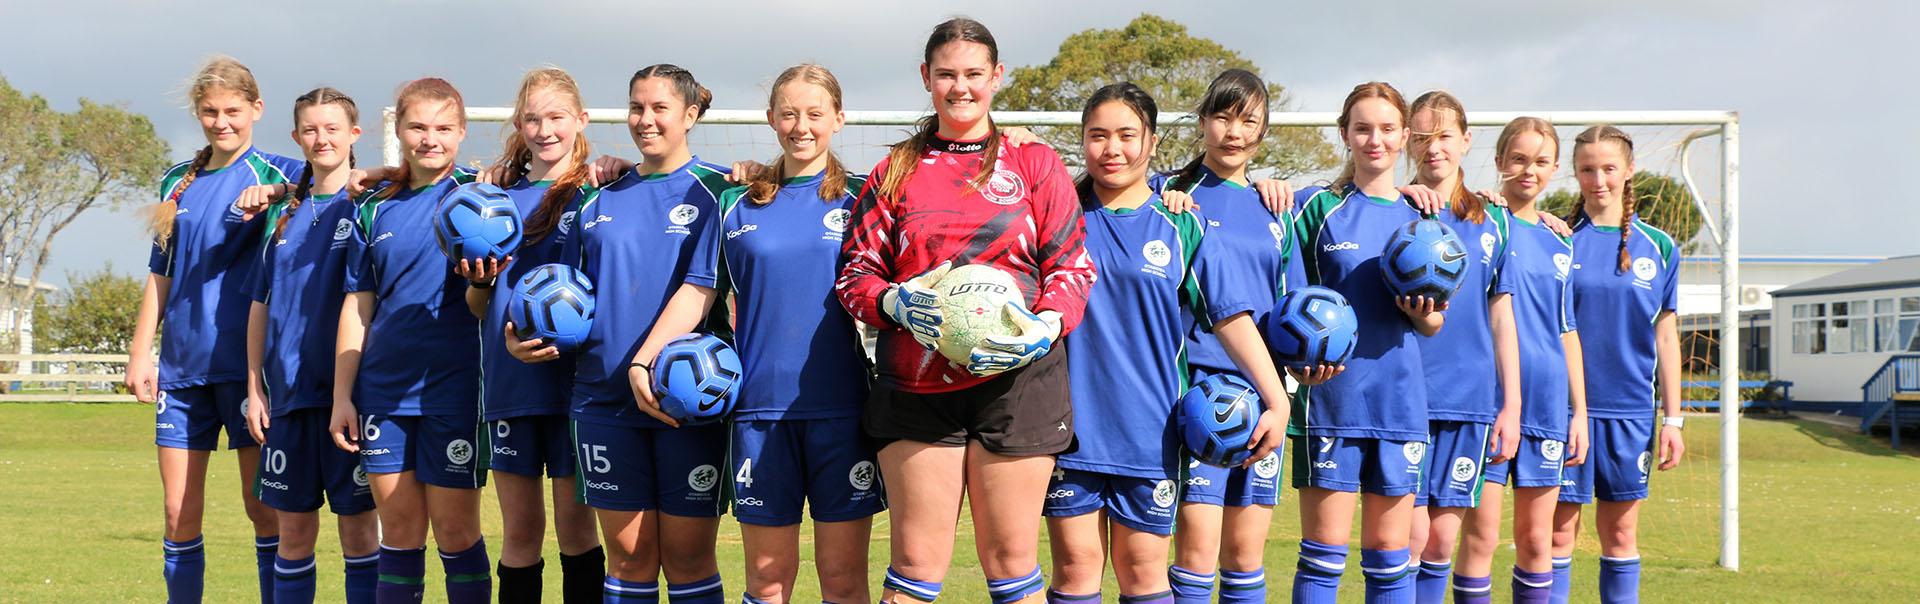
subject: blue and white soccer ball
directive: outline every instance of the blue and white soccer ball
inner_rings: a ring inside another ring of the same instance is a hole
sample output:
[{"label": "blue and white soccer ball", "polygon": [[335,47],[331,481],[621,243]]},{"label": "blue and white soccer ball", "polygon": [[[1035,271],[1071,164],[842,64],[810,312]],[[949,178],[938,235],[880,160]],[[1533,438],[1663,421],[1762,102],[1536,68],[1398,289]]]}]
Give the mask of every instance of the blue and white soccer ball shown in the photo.
[{"label": "blue and white soccer ball", "polygon": [[1438,303],[1447,302],[1460,286],[1467,268],[1466,246],[1453,230],[1437,220],[1417,219],[1398,229],[1388,242],[1380,257],[1380,270],[1387,287],[1396,297],[1425,296]]},{"label": "blue and white soccer ball", "polygon": [[693,425],[723,420],[731,411],[742,374],[742,364],[735,351],[726,342],[710,334],[687,334],[674,339],[665,346],[653,363],[652,386],[664,413],[684,424]]},{"label": "blue and white soccer ball", "polygon": [[441,202],[434,220],[435,232],[440,248],[450,261],[480,261],[488,258],[503,259],[514,252],[522,241],[522,218],[513,200],[500,188],[486,183],[469,183],[455,188]]},{"label": "blue and white soccer ball", "polygon": [[1227,374],[1215,374],[1202,379],[1186,392],[1176,404],[1175,413],[1177,428],[1184,445],[1196,460],[1215,466],[1233,467],[1244,463],[1253,453],[1248,447],[1262,409],[1260,397],[1252,386],[1241,378]]},{"label": "blue and white soccer ball", "polygon": [[507,316],[521,341],[540,339],[562,351],[574,349],[588,336],[595,314],[594,285],[585,274],[567,264],[553,263],[535,267],[520,278],[513,286],[507,309]]},{"label": "blue and white soccer ball", "polygon": [[1341,365],[1350,358],[1357,345],[1358,322],[1355,313],[1343,295],[1329,288],[1318,286],[1307,286],[1289,291],[1263,320],[1262,331],[1278,362],[1286,366],[1304,370],[1319,365]]}]

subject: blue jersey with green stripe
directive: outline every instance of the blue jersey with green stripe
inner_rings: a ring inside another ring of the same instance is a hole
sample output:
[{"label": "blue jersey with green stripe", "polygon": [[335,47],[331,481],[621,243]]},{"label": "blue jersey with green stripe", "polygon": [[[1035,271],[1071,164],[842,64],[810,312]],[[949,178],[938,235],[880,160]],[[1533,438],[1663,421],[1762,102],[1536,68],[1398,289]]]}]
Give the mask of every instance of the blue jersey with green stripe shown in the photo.
[{"label": "blue jersey with green stripe", "polygon": [[1520,360],[1521,430],[1524,435],[1565,442],[1571,412],[1566,354],[1561,335],[1576,329],[1569,275],[1574,250],[1570,242],[1539,223],[1514,218],[1506,268],[1500,280],[1513,291],[1513,308]]},{"label": "blue jersey with green stripe", "polygon": [[1661,313],[1677,311],[1677,289],[1680,260],[1672,236],[1636,218],[1630,224],[1626,248],[1629,256],[1628,270],[1618,270],[1622,236],[1619,227],[1594,224],[1583,215],[1576,218],[1573,237],[1574,259],[1571,271],[1575,314],[1588,329],[1581,330],[1589,417],[1613,419],[1644,419],[1654,416],[1657,355],[1655,323]]},{"label": "blue jersey with green stripe", "polygon": [[[714,244],[713,238],[704,236],[721,195],[731,185],[724,180],[728,169],[694,159],[670,171],[652,174],[629,173],[605,187],[577,210],[573,222],[579,235],[570,239],[568,257],[577,257],[578,266],[596,285],[596,318],[576,354],[570,415],[576,420],[654,428],[666,426],[638,409],[630,385],[628,366],[671,296],[685,283],[720,288],[712,276],[695,275],[689,270],[708,254],[698,246]],[[715,304],[724,319],[724,306]]]},{"label": "blue jersey with green stripe", "polygon": [[1450,209],[1444,210],[1435,218],[1453,230],[1466,246],[1469,256],[1461,287],[1450,300],[1444,329],[1432,336],[1418,339],[1426,380],[1429,419],[1435,420],[1492,423],[1501,408],[1503,394],[1498,386],[1489,316],[1489,301],[1492,296],[1513,293],[1500,277],[1507,255],[1510,216],[1504,208],[1488,205],[1479,223],[1459,217]]},{"label": "blue jersey with green stripe", "polygon": [[[555,227],[538,240],[525,239],[513,254],[514,261],[498,279],[492,292],[481,332],[482,397],[487,421],[532,415],[555,415],[568,413],[574,359],[567,357],[540,363],[524,363],[507,352],[504,334],[507,308],[514,297],[512,288],[526,273],[543,264],[562,262],[562,251],[571,232],[570,211],[561,216]],[[524,179],[504,189],[524,219],[532,217],[550,188],[552,181],[531,182]],[[580,200],[594,193],[584,187],[566,205],[575,208]]]},{"label": "blue jersey with green stripe", "polygon": [[[1225,251],[1208,271],[1209,280],[1232,285],[1236,291],[1244,292],[1245,299],[1226,301],[1253,311],[1255,321],[1262,321],[1290,285],[1304,283],[1306,279],[1294,235],[1294,214],[1270,212],[1264,205],[1257,190],[1247,185],[1224,179],[1202,165],[1199,180],[1182,188],[1204,211],[1207,236]],[[1239,370],[1227,355],[1215,336],[1202,326],[1196,325],[1187,331],[1186,342],[1189,364],[1210,374],[1240,374]],[[1157,192],[1172,184],[1172,175],[1163,174],[1151,177],[1150,182]]]},{"label": "blue jersey with green stripe", "polygon": [[1409,441],[1428,438],[1427,392],[1415,328],[1399,309],[1381,277],[1380,256],[1389,239],[1407,223],[1422,217],[1403,197],[1391,200],[1371,197],[1349,184],[1339,193],[1316,187],[1301,191],[1297,229],[1307,281],[1341,292],[1349,301],[1358,322],[1358,342],[1345,372],[1314,388],[1305,398],[1305,430],[1308,435]]},{"label": "blue jersey with green stripe", "polygon": [[247,148],[226,168],[199,171],[185,191],[178,190],[188,174],[191,161],[175,165],[162,177],[158,196],[163,202],[178,195],[171,237],[154,243],[150,254],[149,271],[172,279],[161,316],[158,386],[164,390],[244,380],[247,373],[246,334],[251,302],[245,285],[259,257],[264,221],[246,219],[234,202],[248,186],[295,182],[304,168],[304,162]]},{"label": "blue jersey with green stripe", "polygon": [[1086,225],[1085,248],[1102,273],[1090,289],[1083,321],[1071,335],[1075,347],[1068,363],[1078,448],[1057,458],[1059,466],[1070,469],[1152,479],[1172,479],[1179,473],[1178,440],[1171,419],[1174,403],[1187,387],[1186,336],[1189,327],[1208,330],[1216,322],[1254,309],[1246,300],[1264,295],[1264,283],[1244,292],[1246,283],[1214,278],[1215,270],[1237,260],[1211,236],[1199,211],[1171,214],[1156,194],[1136,210],[1107,209],[1092,195],[1082,202]]},{"label": "blue jersey with green stripe", "polygon": [[[268,231],[261,258],[248,282],[251,298],[267,307],[267,330],[262,364],[263,382],[272,416],[278,417],[298,409],[331,407],[333,395],[335,345],[343,294],[341,286],[347,265],[346,249],[354,232],[355,204],[343,194],[314,195],[292,210],[284,203],[273,204],[263,216]],[[275,228],[283,215],[286,219],[284,228]]]},{"label": "blue jersey with green stripe", "polygon": [[375,306],[367,331],[353,393],[356,410],[363,415],[441,415],[479,419],[479,322],[465,303],[466,280],[455,272],[438,245],[433,226],[441,201],[458,185],[473,181],[470,173],[458,171],[434,184],[389,195],[377,190],[362,196],[358,210],[358,224],[349,247],[343,292],[372,292]]},{"label": "blue jersey with green stripe", "polygon": [[833,291],[841,264],[840,250],[856,196],[865,184],[865,177],[849,176],[832,201],[822,200],[823,175],[786,179],[769,203],[756,203],[746,197],[747,187],[733,188],[721,196],[719,220],[712,221],[703,235],[712,241],[696,246],[707,255],[687,273],[690,282],[730,283],[736,306],[734,344],[743,364],[743,381],[736,399],[734,417],[743,420],[803,420],[859,417],[868,392],[868,367],[859,333]]}]

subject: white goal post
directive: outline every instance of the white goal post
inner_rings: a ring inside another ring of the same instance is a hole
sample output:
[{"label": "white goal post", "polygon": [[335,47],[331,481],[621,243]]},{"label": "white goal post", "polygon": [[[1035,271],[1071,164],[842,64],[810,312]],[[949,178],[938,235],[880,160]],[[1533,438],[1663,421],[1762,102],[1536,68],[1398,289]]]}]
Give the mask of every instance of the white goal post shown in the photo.
[{"label": "white goal post", "polygon": [[[1691,129],[1665,142],[1670,164],[1692,196],[1704,222],[1702,244],[1711,244],[1717,251],[1719,286],[1718,354],[1721,439],[1721,497],[1720,566],[1734,571],[1739,569],[1739,432],[1740,398],[1739,263],[1739,115],[1733,111],[1483,111],[1467,113],[1470,128],[1499,128],[1516,117],[1531,116],[1545,119],[1562,128],[1607,124],[1623,127],[1674,127]],[[1081,117],[1078,112],[996,111],[993,119],[1002,126],[1077,126]],[[1717,191],[1697,189],[1691,163],[1694,142],[1718,138],[1717,155]],[[926,111],[886,111],[846,110],[847,126],[909,126],[925,115]],[[701,118],[700,125],[758,126],[765,130],[764,110],[715,109]],[[1268,117],[1271,126],[1334,128],[1337,114],[1326,112],[1274,112]],[[393,107],[383,110],[382,145],[384,165],[399,165],[401,148],[394,132]],[[471,122],[506,123],[513,112],[510,107],[469,107],[466,114]],[[625,125],[627,112],[624,108],[589,108],[591,123]],[[1194,126],[1197,122],[1191,113],[1161,112],[1158,123],[1164,127]],[[1491,148],[1491,138],[1486,138],[1478,147]],[[1701,193],[1717,194],[1717,204]]]}]

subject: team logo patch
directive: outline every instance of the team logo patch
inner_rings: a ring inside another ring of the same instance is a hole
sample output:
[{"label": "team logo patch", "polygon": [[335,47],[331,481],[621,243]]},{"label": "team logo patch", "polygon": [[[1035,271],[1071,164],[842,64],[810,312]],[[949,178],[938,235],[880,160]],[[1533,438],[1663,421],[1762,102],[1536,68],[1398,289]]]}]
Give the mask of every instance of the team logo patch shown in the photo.
[{"label": "team logo patch", "polygon": [[230,215],[237,217],[245,217],[245,211],[241,208],[236,204],[228,206]]},{"label": "team logo patch", "polygon": [[826,213],[823,217],[823,224],[828,230],[836,232],[844,232],[850,220],[850,211],[845,209],[835,209]]},{"label": "team logo patch", "polygon": [[687,478],[688,486],[698,492],[706,492],[712,490],[717,483],[719,472],[715,466],[707,464],[703,464],[692,469]]},{"label": "team logo patch", "polygon": [[333,234],[333,241],[339,241],[344,240],[351,236],[353,225],[352,219],[342,218],[336,225]]},{"label": "team logo patch", "polygon": [[1465,482],[1471,479],[1477,467],[1477,463],[1470,457],[1462,456],[1456,458],[1453,463],[1449,474],[1454,482]]},{"label": "team logo patch", "polygon": [[1553,257],[1553,261],[1559,276],[1563,277],[1567,276],[1572,265],[1571,257],[1567,254],[1561,253],[1556,253]]},{"label": "team logo patch", "polygon": [[1152,493],[1153,501],[1156,506],[1164,508],[1171,507],[1175,500],[1176,495],[1175,490],[1175,485],[1173,481],[1164,479],[1157,482]]},{"label": "team logo patch", "polygon": [[1254,463],[1253,470],[1257,476],[1264,479],[1270,479],[1276,476],[1280,467],[1280,462],[1278,452],[1271,454]]},{"label": "team logo patch", "polygon": [[1642,474],[1646,474],[1650,471],[1651,465],[1650,466],[1651,460],[1650,453],[1642,451],[1638,457],[1637,464],[1639,469]]},{"label": "team logo patch", "polygon": [[686,226],[693,222],[698,218],[700,211],[696,206],[689,204],[680,204],[671,209],[668,214],[669,221],[678,226]]},{"label": "team logo patch", "polygon": [[509,422],[505,420],[500,420],[495,422],[495,437],[503,439],[509,437],[511,430]]},{"label": "team logo patch", "polygon": [[356,465],[352,477],[353,483],[357,486],[364,487],[369,485],[369,481],[363,466]]},{"label": "team logo patch", "polygon": [[1553,440],[1543,440],[1540,447],[1540,452],[1543,458],[1549,462],[1557,462],[1563,460],[1564,445],[1561,441]]},{"label": "team logo patch", "polygon": [[474,450],[473,446],[468,440],[462,439],[456,439],[448,443],[445,450],[446,455],[450,462],[457,465],[463,465],[468,463],[473,460]]},{"label": "team logo patch", "polygon": [[858,490],[868,490],[872,487],[876,473],[874,463],[863,460],[853,465],[849,472],[848,478],[851,486]]},{"label": "team logo patch", "polygon": [[1144,257],[1152,264],[1159,267],[1165,267],[1171,262],[1171,251],[1165,242],[1161,240],[1154,240],[1147,243],[1142,250]]},{"label": "team logo patch", "polygon": [[574,220],[577,213],[573,211],[563,213],[560,217],[556,227],[561,234],[565,234],[569,232],[571,224]]},{"label": "team logo patch", "polygon": [[1413,464],[1419,464],[1424,457],[1426,443],[1417,441],[1404,443],[1403,450],[1403,454],[1408,463]]},{"label": "team logo patch", "polygon": [[1001,205],[1010,205],[1019,201],[1025,188],[1023,181],[1019,175],[1011,171],[997,167],[981,191],[984,197],[994,203]]},{"label": "team logo patch", "polygon": [[1633,259],[1631,268],[1635,276],[1642,281],[1650,281],[1658,274],[1658,269],[1654,261],[1649,258],[1642,257]]},{"label": "team logo patch", "polygon": [[1483,233],[1480,239],[1480,243],[1484,253],[1483,258],[1490,259],[1493,254],[1494,249],[1497,242],[1497,237],[1491,233]]}]

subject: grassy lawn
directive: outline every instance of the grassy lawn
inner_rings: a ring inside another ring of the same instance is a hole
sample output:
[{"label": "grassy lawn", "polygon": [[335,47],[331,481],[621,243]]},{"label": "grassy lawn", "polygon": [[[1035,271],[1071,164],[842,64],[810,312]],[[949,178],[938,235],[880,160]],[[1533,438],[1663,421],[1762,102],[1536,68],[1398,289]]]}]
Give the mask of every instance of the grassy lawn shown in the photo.
[{"label": "grassy lawn", "polygon": [[[1718,421],[1702,417],[1688,424],[1690,451],[1685,465],[1656,477],[1653,496],[1642,517],[1641,548],[1646,564],[1642,591],[1648,601],[1721,602],[1774,601],[1900,601],[1920,593],[1920,559],[1911,547],[1920,537],[1920,446],[1897,455],[1881,440],[1869,439],[1843,427],[1807,421],[1744,420],[1742,424],[1742,571],[1735,573],[1718,568],[1720,471]],[[3,404],[0,413],[0,602],[163,601],[160,571],[160,492],[147,405]],[[249,530],[241,509],[233,457],[222,452],[211,466],[207,518],[207,601],[248,601],[256,596]],[[1284,601],[1300,533],[1290,491],[1277,512],[1267,557],[1272,601]],[[943,602],[984,602],[984,583],[972,552],[971,526],[964,523]],[[731,598],[738,598],[741,555],[737,525],[728,520],[722,527],[720,558]],[[339,548],[323,528],[319,554],[322,601],[339,597]],[[1593,601],[1597,546],[1590,532],[1582,540],[1576,564],[1576,600]],[[888,525],[879,517],[870,549],[875,586],[886,563]],[[798,601],[818,601],[810,564],[802,562]],[[547,594],[557,602],[559,575],[556,550],[549,538]],[[491,544],[499,544],[498,512],[489,492],[484,526]],[[1363,584],[1355,567],[1346,576],[1343,601],[1359,602]],[[428,564],[428,602],[442,601],[438,564]],[[1510,567],[1513,552],[1504,547],[1496,569]],[[1495,573],[1504,600],[1504,569]],[[1118,593],[1110,581],[1104,593],[1111,599]]]}]

